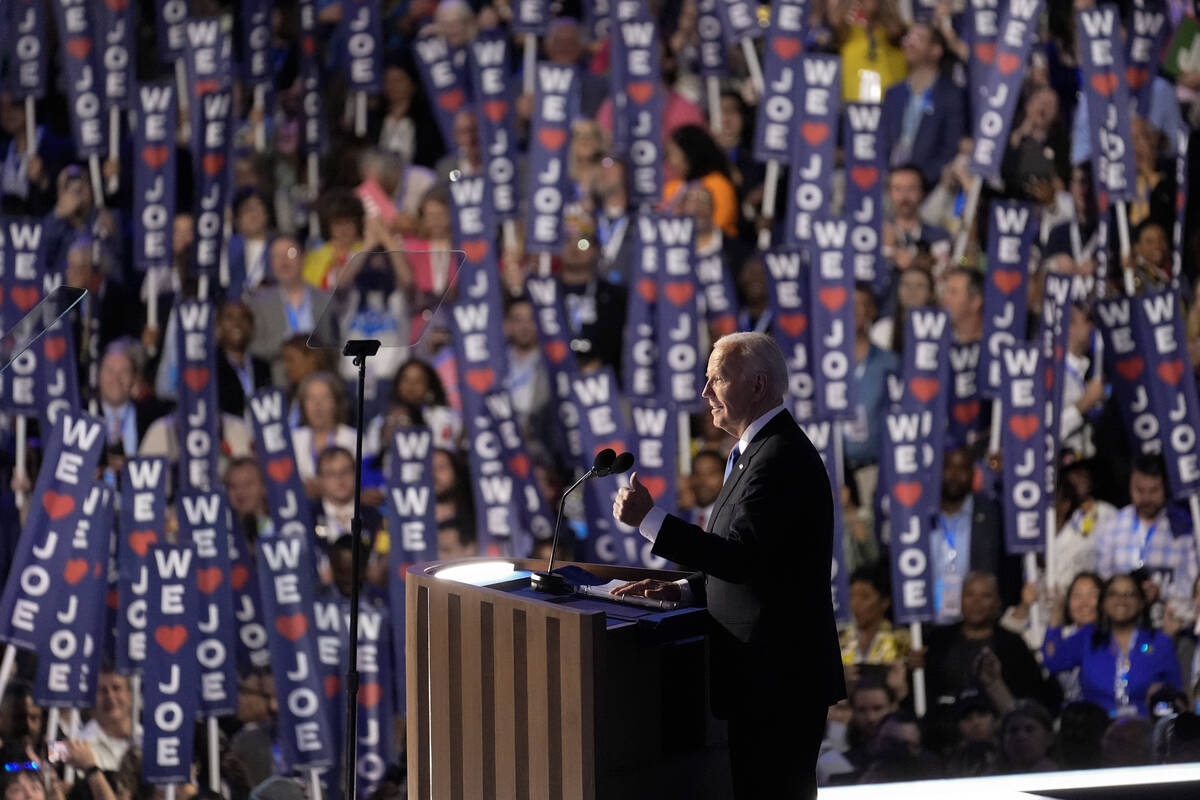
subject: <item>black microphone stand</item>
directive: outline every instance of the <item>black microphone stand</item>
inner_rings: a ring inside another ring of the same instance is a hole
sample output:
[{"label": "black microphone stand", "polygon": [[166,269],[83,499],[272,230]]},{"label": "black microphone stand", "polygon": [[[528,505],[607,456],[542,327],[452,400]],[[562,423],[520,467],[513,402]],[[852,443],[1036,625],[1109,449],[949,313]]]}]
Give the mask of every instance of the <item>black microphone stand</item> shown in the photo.
[{"label": "black microphone stand", "polygon": [[362,486],[366,367],[367,359],[378,352],[382,342],[376,340],[348,340],[344,346],[343,355],[352,357],[358,370],[358,388],[356,426],[355,485],[353,515],[351,526],[352,544],[352,574],[348,637],[348,663],[345,681],[347,708],[344,789],[343,800],[356,800],[357,723],[358,719],[357,701],[359,686],[358,659],[358,640],[360,585],[362,562]]},{"label": "black microphone stand", "polygon": [[573,590],[569,583],[560,575],[553,574],[553,567],[566,499],[573,490],[595,474],[597,468],[593,466],[563,493],[560,500],[552,544],[552,549],[547,571],[541,572],[534,572],[531,577],[531,586],[536,591],[552,594],[570,594]]}]

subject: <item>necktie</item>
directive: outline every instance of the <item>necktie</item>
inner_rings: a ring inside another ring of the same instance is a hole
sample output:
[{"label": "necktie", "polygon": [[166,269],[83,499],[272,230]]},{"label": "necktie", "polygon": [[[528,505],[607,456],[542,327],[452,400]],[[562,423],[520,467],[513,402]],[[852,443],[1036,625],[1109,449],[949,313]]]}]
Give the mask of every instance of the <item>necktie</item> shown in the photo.
[{"label": "necktie", "polygon": [[729,454],[723,480],[723,483],[727,481],[741,453],[740,444],[735,444]]}]

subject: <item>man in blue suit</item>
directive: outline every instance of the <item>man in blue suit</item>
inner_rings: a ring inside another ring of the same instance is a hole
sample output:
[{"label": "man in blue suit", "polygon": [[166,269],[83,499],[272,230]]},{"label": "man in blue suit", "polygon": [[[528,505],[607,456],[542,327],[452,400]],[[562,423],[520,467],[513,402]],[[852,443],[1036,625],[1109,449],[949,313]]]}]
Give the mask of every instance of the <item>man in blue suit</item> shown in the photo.
[{"label": "man in blue suit", "polygon": [[887,90],[883,102],[881,128],[882,145],[892,167],[912,162],[919,166],[927,188],[937,183],[943,169],[957,154],[960,139],[969,134],[966,128],[966,99],[963,91],[940,69],[946,48],[941,32],[925,23],[915,23],[905,35],[902,44],[908,69],[908,78]]}]

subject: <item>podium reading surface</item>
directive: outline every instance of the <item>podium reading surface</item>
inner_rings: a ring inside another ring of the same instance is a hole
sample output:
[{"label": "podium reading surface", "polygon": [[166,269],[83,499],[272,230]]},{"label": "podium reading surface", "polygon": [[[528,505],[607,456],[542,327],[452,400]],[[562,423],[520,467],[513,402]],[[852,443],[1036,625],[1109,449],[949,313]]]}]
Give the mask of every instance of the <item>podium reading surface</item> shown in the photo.
[{"label": "podium reading surface", "polygon": [[[473,584],[436,577],[444,569],[497,561],[483,558],[417,565],[406,576],[407,757],[409,798],[424,800],[487,798],[589,800],[593,798],[636,797],[652,787],[685,792],[676,796],[722,796],[696,766],[721,753],[709,752],[707,672],[704,641],[707,612],[700,607],[658,611],[575,595],[554,597],[530,589],[530,573],[544,565],[532,560],[508,559],[515,571]],[[604,565],[579,565],[603,581],[652,577],[674,580],[684,574]]]}]

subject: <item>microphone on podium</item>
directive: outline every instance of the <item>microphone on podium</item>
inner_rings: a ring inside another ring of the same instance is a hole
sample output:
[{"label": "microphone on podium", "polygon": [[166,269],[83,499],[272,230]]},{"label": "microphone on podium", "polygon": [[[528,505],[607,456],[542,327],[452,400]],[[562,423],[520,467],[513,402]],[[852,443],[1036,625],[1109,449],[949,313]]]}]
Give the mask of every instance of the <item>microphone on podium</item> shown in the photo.
[{"label": "microphone on podium", "polygon": [[620,474],[628,470],[633,465],[634,459],[632,453],[626,452],[618,456],[612,449],[607,448],[596,454],[591,468],[564,492],[560,500],[552,544],[552,549],[547,570],[543,572],[534,572],[531,578],[531,586],[536,591],[555,594],[570,594],[573,590],[571,586],[561,575],[553,574],[553,567],[566,498],[576,488],[590,478]]}]

